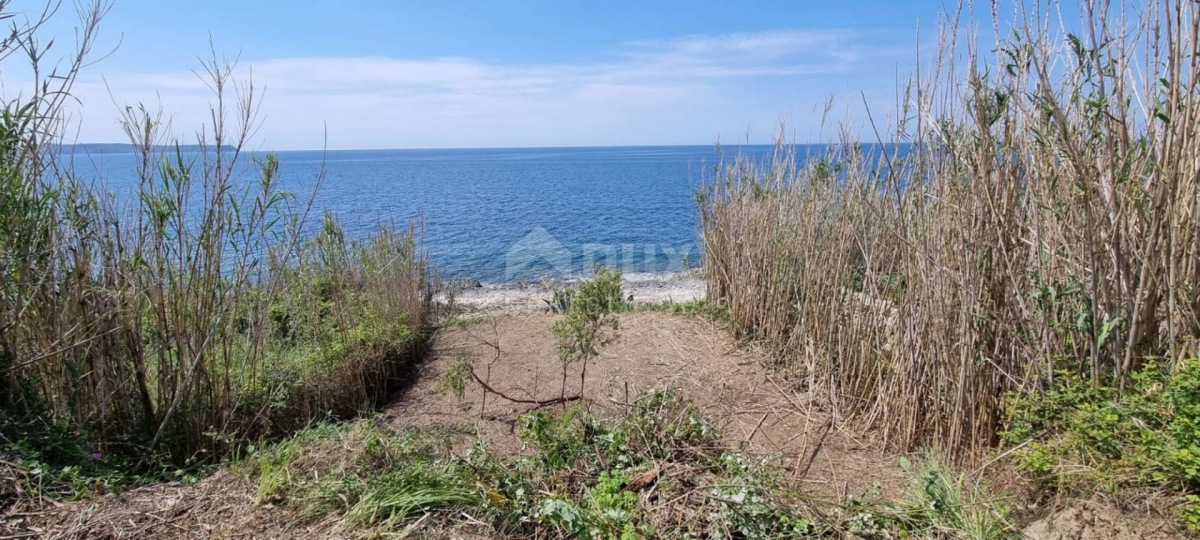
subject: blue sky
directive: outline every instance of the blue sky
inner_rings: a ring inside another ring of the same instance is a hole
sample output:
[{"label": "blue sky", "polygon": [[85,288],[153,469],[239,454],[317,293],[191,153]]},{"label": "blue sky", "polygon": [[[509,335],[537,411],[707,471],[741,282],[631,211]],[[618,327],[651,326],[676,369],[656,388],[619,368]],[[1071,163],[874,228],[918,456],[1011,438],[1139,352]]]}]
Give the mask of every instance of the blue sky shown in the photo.
[{"label": "blue sky", "polygon": [[[120,105],[141,103],[162,109],[180,135],[190,134],[205,120],[209,95],[193,71],[207,52],[210,34],[219,52],[240,58],[239,75],[250,75],[262,91],[262,122],[254,146],[272,149],[320,149],[327,130],[329,148],[399,148],[672,144],[710,144],[717,140],[767,142],[784,121],[790,137],[802,142],[828,137],[821,130],[821,110],[831,95],[835,97],[832,118],[862,122],[862,91],[879,117],[895,102],[896,79],[914,66],[917,22],[931,36],[943,3],[918,0],[760,3],[706,2],[413,2],[349,1],[343,3],[215,0],[202,2],[117,0],[102,27],[98,51],[117,49],[85,72],[75,90],[81,103],[73,115],[78,141],[123,141],[116,122]],[[69,12],[53,27],[69,41]],[[32,0],[17,0],[14,10],[37,4]],[[20,86],[6,77],[6,91]]]}]

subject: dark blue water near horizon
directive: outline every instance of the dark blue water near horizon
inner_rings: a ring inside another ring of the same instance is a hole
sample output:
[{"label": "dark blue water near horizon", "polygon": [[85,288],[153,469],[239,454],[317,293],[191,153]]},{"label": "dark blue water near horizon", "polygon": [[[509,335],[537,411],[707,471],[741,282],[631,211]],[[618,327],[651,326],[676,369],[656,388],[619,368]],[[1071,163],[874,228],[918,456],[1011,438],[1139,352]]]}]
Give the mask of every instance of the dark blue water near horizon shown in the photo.
[{"label": "dark blue water near horizon", "polygon": [[[323,163],[326,176],[316,195],[314,212],[308,220],[317,221],[325,209],[337,216],[350,237],[367,237],[385,222],[401,226],[417,219],[423,222],[422,241],[443,277],[475,278],[487,283],[536,279],[547,274],[580,274],[598,263],[619,267],[628,273],[679,271],[700,261],[696,193],[706,178],[711,180],[714,164],[739,156],[756,161],[767,161],[777,148],[767,145],[724,147],[719,154],[710,146],[399,150],[277,151],[284,188],[302,197],[311,192]],[[136,185],[132,154],[94,154],[76,160],[76,168],[98,170],[101,184],[119,196]]]}]

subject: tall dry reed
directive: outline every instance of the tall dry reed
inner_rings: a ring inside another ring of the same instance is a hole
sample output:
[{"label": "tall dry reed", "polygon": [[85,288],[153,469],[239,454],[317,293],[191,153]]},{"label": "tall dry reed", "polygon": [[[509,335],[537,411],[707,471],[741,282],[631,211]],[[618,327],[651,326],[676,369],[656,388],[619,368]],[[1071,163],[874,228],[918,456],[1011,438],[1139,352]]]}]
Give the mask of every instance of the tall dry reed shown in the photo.
[{"label": "tall dry reed", "polygon": [[980,456],[994,442],[1008,392],[1046,389],[1061,369],[1081,373],[1096,384],[1123,384],[1138,366],[1149,361],[1173,362],[1196,355],[1200,329],[1200,106],[1196,77],[1199,2],[1151,1],[1140,12],[1120,3],[1084,0],[1076,7],[1049,1],[991,5],[994,51],[977,32],[970,4],[946,19],[933,68],[922,69],[901,91],[891,145],[862,147],[848,137],[819,156],[788,156],[787,147],[769,164],[741,162],[721,169],[700,198],[709,299],[728,305],[737,332],[772,344],[782,360],[807,370],[814,388],[826,392],[840,412],[879,428],[888,444],[901,449],[932,445],[964,460]]}]

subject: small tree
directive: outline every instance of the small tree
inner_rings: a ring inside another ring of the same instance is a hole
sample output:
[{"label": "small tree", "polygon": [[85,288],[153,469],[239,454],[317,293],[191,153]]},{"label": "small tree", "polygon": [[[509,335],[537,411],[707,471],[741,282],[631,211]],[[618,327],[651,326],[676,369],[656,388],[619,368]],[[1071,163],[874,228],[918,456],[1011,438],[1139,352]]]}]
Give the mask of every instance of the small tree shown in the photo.
[{"label": "small tree", "polygon": [[582,364],[580,390],[582,396],[586,383],[587,368],[590,361],[599,355],[599,350],[619,338],[619,323],[614,313],[627,310],[629,305],[622,293],[620,271],[616,269],[597,269],[593,279],[580,283],[578,292],[574,294],[562,320],[554,325],[553,330],[558,340],[557,352],[562,365],[562,382],[560,398],[565,400],[568,371],[571,365],[578,363]]}]

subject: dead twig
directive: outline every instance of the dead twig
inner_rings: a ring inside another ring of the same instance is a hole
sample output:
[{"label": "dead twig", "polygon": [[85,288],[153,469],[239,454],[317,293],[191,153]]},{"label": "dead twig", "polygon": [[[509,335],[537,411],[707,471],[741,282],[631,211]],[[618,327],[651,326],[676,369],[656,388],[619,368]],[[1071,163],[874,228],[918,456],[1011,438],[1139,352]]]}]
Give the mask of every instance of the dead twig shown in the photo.
[{"label": "dead twig", "polygon": [[750,433],[745,439],[744,444],[749,444],[755,435],[756,435],[770,413],[764,413],[756,425]]},{"label": "dead twig", "polygon": [[799,478],[804,479],[809,471],[818,454],[821,450],[826,439],[832,428],[833,420],[831,417],[827,421],[822,434],[804,466],[799,473]]}]

